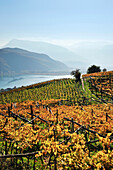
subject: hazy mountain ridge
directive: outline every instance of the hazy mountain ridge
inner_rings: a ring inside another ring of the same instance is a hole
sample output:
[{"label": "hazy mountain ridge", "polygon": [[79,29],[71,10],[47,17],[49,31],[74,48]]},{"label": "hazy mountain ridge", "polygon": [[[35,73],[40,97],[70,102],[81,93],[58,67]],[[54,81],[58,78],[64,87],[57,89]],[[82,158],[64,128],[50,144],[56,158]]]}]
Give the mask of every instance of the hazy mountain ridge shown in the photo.
[{"label": "hazy mountain ridge", "polygon": [[112,70],[113,68],[113,46],[112,42],[96,41],[82,41],[78,42],[66,47],[66,48],[59,45],[57,45],[45,42],[35,41],[22,40],[18,40],[14,39],[16,40],[11,40],[9,43],[4,46],[7,47],[16,47],[26,49],[35,52],[44,53],[48,55],[53,59],[61,61],[69,67],[73,69],[79,69],[83,72],[86,72],[89,66],[94,65],[100,66],[102,68],[100,69],[107,68],[107,70]]},{"label": "hazy mountain ridge", "polygon": [[86,65],[86,63],[84,61],[84,57],[82,57],[76,54],[76,52],[72,52],[72,51],[66,48],[59,45],[57,45],[45,42],[37,41],[20,40],[19,40],[13,39],[15,40],[11,40],[7,45],[6,43],[5,47],[16,47],[28,50],[35,52],[42,53],[49,55],[52,59],[60,61],[67,65],[69,67],[74,67],[74,68],[83,66],[83,64]]},{"label": "hazy mountain ridge", "polygon": [[88,41],[83,42],[79,42],[76,44],[74,44],[68,48],[74,52],[77,52],[75,53],[81,55],[79,56],[84,56],[85,60],[83,61],[89,62],[90,65],[89,66],[94,64],[100,66],[104,67],[110,70],[113,69],[113,43],[111,42],[97,41],[91,42],[93,41]]},{"label": "hazy mountain ridge", "polygon": [[44,54],[42,54],[36,53],[21,49],[17,48],[2,48],[4,49],[0,49],[0,72],[10,72],[14,71],[14,72],[19,74],[20,73],[36,73],[59,72],[68,71],[68,67],[64,64],[58,61],[51,59],[48,55]]}]

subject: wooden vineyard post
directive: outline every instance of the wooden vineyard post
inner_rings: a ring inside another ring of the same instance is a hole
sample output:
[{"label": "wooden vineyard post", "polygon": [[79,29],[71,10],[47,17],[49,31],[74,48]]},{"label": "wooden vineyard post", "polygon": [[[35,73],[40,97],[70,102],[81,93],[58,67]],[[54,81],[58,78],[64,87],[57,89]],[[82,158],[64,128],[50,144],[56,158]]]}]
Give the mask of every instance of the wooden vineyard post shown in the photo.
[{"label": "wooden vineyard post", "polygon": [[11,102],[11,108],[12,110],[12,106],[13,106]]},{"label": "wooden vineyard post", "polygon": [[101,94],[101,100],[102,98],[102,86],[100,90]]},{"label": "wooden vineyard post", "polygon": [[74,131],[74,123],[73,118],[71,118],[72,126],[72,134]]},{"label": "wooden vineyard post", "polygon": [[57,170],[57,165],[56,156],[54,154],[54,170]]},{"label": "wooden vineyard post", "polygon": [[[16,141],[16,155],[17,153],[17,147],[18,143]],[[16,158],[16,169],[17,167],[17,156]]]},{"label": "wooden vineyard post", "polygon": [[8,105],[8,114],[10,118],[10,107]]},{"label": "wooden vineyard post", "polygon": [[53,129],[54,135],[54,142],[56,137],[55,130],[55,129]]},{"label": "wooden vineyard post", "polygon": [[106,123],[108,119],[108,114],[106,112]]},{"label": "wooden vineyard post", "polygon": [[30,105],[31,113],[31,120],[33,120],[32,123],[33,130],[34,129],[34,125],[33,114],[33,110],[32,105]]},{"label": "wooden vineyard post", "polygon": [[91,115],[93,116],[93,108],[91,111]]},{"label": "wooden vineyard post", "polygon": [[[53,152],[54,158],[54,170],[57,170],[57,164],[56,157]],[[56,140],[56,136],[55,129],[53,129],[54,135],[54,143]]]},{"label": "wooden vineyard post", "polygon": [[86,142],[88,141],[87,134],[87,132],[85,132],[85,136]]},{"label": "wooden vineyard post", "polygon": [[17,120],[17,116],[16,115],[15,120]]},{"label": "wooden vineyard post", "polygon": [[56,117],[56,124],[58,124],[58,110],[57,108]]}]

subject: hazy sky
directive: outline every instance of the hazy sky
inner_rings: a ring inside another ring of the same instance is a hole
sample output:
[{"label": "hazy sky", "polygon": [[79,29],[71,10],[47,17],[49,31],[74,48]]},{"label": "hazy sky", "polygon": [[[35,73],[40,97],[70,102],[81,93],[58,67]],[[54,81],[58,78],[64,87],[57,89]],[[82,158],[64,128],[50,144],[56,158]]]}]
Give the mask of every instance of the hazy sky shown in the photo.
[{"label": "hazy sky", "polygon": [[74,41],[83,40],[89,40],[93,41],[97,40],[106,41],[113,41],[113,0],[0,0],[0,46],[6,43],[12,39],[20,39],[39,40],[55,42],[63,44],[70,43]]}]

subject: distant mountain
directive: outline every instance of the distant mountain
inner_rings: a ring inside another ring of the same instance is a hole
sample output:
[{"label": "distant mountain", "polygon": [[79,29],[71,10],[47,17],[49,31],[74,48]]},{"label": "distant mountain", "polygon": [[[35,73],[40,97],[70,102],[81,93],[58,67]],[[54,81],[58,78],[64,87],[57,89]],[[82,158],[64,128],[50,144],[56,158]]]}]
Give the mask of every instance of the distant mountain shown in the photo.
[{"label": "distant mountain", "polygon": [[67,65],[67,66],[76,68],[76,67],[78,68],[84,65],[85,65],[84,58],[80,56],[68,49],[58,45],[51,44],[51,43],[36,41],[20,40],[19,40],[13,39],[15,40],[11,40],[7,45],[6,43],[5,47],[14,47],[12,48],[16,47],[28,50],[35,52],[42,53],[49,55],[52,59],[60,61]]},{"label": "distant mountain", "polygon": [[106,68],[109,70],[112,70],[113,68],[113,43],[105,41],[86,41],[79,41],[75,43],[74,43],[66,48],[62,47],[63,46],[56,45],[49,43],[36,41],[18,40],[12,40],[7,44],[6,43],[5,47],[16,47],[25,49],[30,51],[47,54],[48,55],[53,59],[57,60],[62,62],[73,69],[80,69],[80,71],[85,72],[87,71],[88,67],[94,64],[101,67],[101,69]]},{"label": "distant mountain", "polygon": [[36,53],[21,49],[17,48],[2,48],[4,49],[0,49],[0,72],[6,73],[7,72],[14,72],[19,74],[26,73],[42,73],[59,72],[63,72],[68,71],[68,67],[66,65],[61,62],[51,59],[48,55],[44,54],[42,54]]},{"label": "distant mountain", "polygon": [[83,61],[89,62],[89,66],[88,67],[94,64],[98,66],[101,66],[103,69],[104,67],[107,68],[109,70],[113,70],[113,43],[100,41],[90,42],[92,41],[86,42],[88,41],[84,41],[82,42],[78,42],[76,45],[76,43],[71,46],[70,45],[70,50],[71,50],[77,54],[81,56],[85,56],[83,57],[87,59]]}]

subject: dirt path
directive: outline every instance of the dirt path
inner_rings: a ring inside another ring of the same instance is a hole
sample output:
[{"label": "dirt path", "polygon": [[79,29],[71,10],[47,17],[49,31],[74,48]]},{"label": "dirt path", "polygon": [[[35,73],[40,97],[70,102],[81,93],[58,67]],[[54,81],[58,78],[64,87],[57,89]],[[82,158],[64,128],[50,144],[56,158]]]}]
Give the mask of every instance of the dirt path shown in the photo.
[{"label": "dirt path", "polygon": [[85,91],[83,79],[81,77],[82,87],[84,91]]}]

